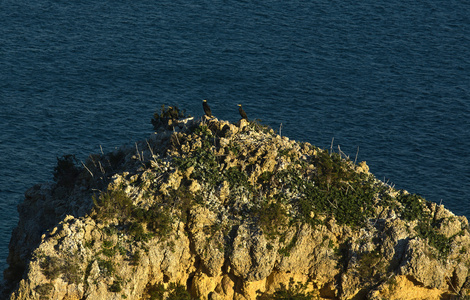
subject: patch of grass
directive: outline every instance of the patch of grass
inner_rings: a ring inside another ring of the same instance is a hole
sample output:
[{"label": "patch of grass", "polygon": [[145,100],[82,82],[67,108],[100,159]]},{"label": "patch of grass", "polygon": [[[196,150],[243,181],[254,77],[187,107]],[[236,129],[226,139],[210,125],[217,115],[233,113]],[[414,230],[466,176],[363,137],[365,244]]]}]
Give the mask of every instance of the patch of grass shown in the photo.
[{"label": "patch of grass", "polygon": [[272,132],[273,134],[274,132],[274,131],[270,126],[263,124],[262,125],[262,120],[259,119],[249,120],[249,129],[256,130],[254,131],[261,132],[267,134]]},{"label": "patch of grass", "polygon": [[240,153],[241,149],[241,148],[240,144],[236,143],[234,143],[231,141],[228,146],[227,149],[228,147],[229,152],[230,152],[235,155],[238,155]]},{"label": "patch of grass", "polygon": [[382,257],[379,251],[375,250],[370,252],[362,254],[360,257],[359,262],[358,271],[361,278],[368,279],[372,279],[376,274],[383,275],[385,274],[386,270],[381,270],[381,268],[378,268],[377,265]]},{"label": "patch of grass", "polygon": [[271,183],[271,181],[273,177],[273,172],[269,171],[265,171],[259,176],[258,177],[257,181],[260,185],[261,184],[264,186],[266,186]]},{"label": "patch of grass", "polygon": [[67,282],[73,284],[79,284],[83,279],[83,272],[78,262],[75,261],[72,263],[64,265],[62,271],[63,275],[63,279]]},{"label": "patch of grass", "polygon": [[54,280],[60,276],[62,276],[64,280],[69,283],[77,284],[82,281],[83,276],[83,272],[80,267],[79,263],[73,256],[66,260],[55,257],[43,257],[40,262],[41,271],[46,278],[50,280]]},{"label": "patch of grass", "polygon": [[133,236],[134,240],[137,241],[141,241],[145,242],[149,240],[152,236],[153,238],[153,234],[146,232],[143,227],[139,222],[132,222],[129,226],[127,232],[129,235]]},{"label": "patch of grass", "polygon": [[[109,190],[98,197],[93,197],[96,215],[95,218],[105,220],[115,218],[119,220],[121,225],[119,230],[115,227],[109,226],[104,230],[110,235],[114,234],[123,229],[129,234],[134,236],[135,240],[140,241],[147,241],[155,234],[161,237],[167,236],[171,229],[173,219],[168,208],[157,203],[147,209],[140,208],[134,205],[131,198],[122,190]],[[120,249],[111,248],[104,245],[103,254],[110,257],[114,255]],[[146,224],[147,232],[142,224]]]},{"label": "patch of grass", "polygon": [[45,300],[50,299],[50,295],[53,290],[54,286],[52,283],[47,283],[39,285],[35,288],[35,290],[40,296],[40,300]]},{"label": "patch of grass", "polygon": [[176,284],[174,283],[170,283],[168,290],[169,290],[168,300],[189,300],[193,299],[189,293],[183,285]]},{"label": "patch of grass", "polygon": [[270,299],[277,300],[310,300],[314,298],[314,294],[311,292],[307,292],[308,283],[306,281],[305,283],[299,282],[295,283],[292,277],[287,288],[284,284],[281,284],[281,287],[277,289],[273,294],[268,294],[257,291],[257,295],[256,299],[259,300],[272,300]]},{"label": "patch of grass", "polygon": [[309,223],[313,226],[319,223],[313,216],[320,215],[325,215],[334,217],[339,224],[343,224],[355,227],[362,226],[373,216],[374,208],[376,204],[376,198],[380,189],[373,184],[373,180],[364,174],[356,173],[349,162],[343,159],[337,154],[330,155],[325,151],[318,153],[313,162],[314,163],[316,172],[312,176],[305,178],[299,175],[295,178],[290,179],[292,185],[300,191],[303,195],[297,203],[300,219],[304,222]]},{"label": "patch of grass", "polygon": [[101,252],[104,255],[108,257],[114,257],[116,253],[116,249],[111,241],[103,241]]},{"label": "patch of grass", "polygon": [[229,183],[231,189],[232,188],[243,186],[248,190],[252,190],[251,185],[248,180],[248,176],[247,176],[246,172],[242,172],[239,167],[231,167],[225,171],[225,177]]},{"label": "patch of grass", "polygon": [[170,283],[166,289],[163,284],[159,283],[160,284],[151,285],[147,287],[147,292],[151,300],[164,300],[162,299],[171,300],[189,300],[196,299],[191,297],[191,296],[184,286],[179,284],[174,283]]},{"label": "patch of grass", "polygon": [[147,229],[155,233],[161,237],[167,237],[171,230],[172,226],[173,220],[167,208],[161,207],[153,206],[146,212],[144,220],[147,222]]},{"label": "patch of grass", "polygon": [[115,273],[115,270],[113,262],[109,260],[97,259],[99,268],[101,272],[102,273],[106,276],[110,276]]},{"label": "patch of grass", "polygon": [[[185,171],[191,167],[195,167],[191,174],[191,178],[195,179],[201,182],[206,182],[210,186],[214,187],[221,182],[221,175],[219,171],[219,164],[215,155],[211,149],[210,150],[210,145],[204,145],[192,152],[190,156],[184,157],[185,158],[179,157],[175,158],[174,160],[178,169]],[[208,143],[206,139],[203,143]]]},{"label": "patch of grass", "polygon": [[435,248],[438,252],[438,258],[443,259],[447,257],[451,250],[452,238],[448,238],[444,235],[437,232],[430,222],[430,220],[421,220],[415,228],[415,229],[419,236],[423,238],[428,240],[429,245]]},{"label": "patch of grass", "polygon": [[451,245],[453,237],[448,238],[444,235],[439,233],[436,228],[431,215],[427,209],[428,202],[423,198],[415,194],[409,194],[401,190],[399,194],[395,199],[402,204],[401,214],[403,219],[409,221],[418,220],[418,223],[414,229],[420,237],[427,240],[429,245],[436,249],[438,253],[438,258],[445,259],[451,251]]},{"label": "patch of grass", "polygon": [[48,256],[49,257],[44,257],[40,262],[41,271],[46,278],[50,280],[54,280],[54,279],[58,278],[61,273],[61,272],[63,261],[56,257],[52,257]]},{"label": "patch of grass", "polygon": [[280,229],[286,225],[288,221],[286,210],[282,204],[274,200],[269,201],[262,201],[259,207],[254,207],[252,211],[253,215],[258,218],[258,223],[265,234],[269,237],[273,238],[280,234]]},{"label": "patch of grass", "polygon": [[84,245],[86,248],[91,249],[92,249],[95,243],[95,240],[89,240],[91,241],[86,241]]},{"label": "patch of grass", "polygon": [[407,194],[400,190],[400,194],[395,198],[398,202],[402,203],[403,207],[401,212],[404,219],[408,221],[412,221],[418,219],[424,219],[422,218],[428,219],[429,217],[428,213],[424,211],[426,201],[421,197],[415,194]]},{"label": "patch of grass", "polygon": [[123,219],[127,219],[131,214],[134,208],[132,200],[123,190],[119,189],[117,190],[109,190],[105,192],[100,194],[99,197],[93,196],[93,201],[95,209],[99,218],[108,219],[114,218]]},{"label": "patch of grass", "polygon": [[108,287],[108,289],[110,292],[117,293],[122,291],[122,280],[121,280],[117,279],[119,280],[114,280],[111,286]]},{"label": "patch of grass", "polygon": [[141,259],[141,255],[139,250],[136,250],[135,252],[130,255],[129,259],[130,265],[137,266],[139,263]]},{"label": "patch of grass", "polygon": [[154,285],[147,286],[147,292],[150,298],[150,300],[163,300],[164,298],[164,294],[166,290],[163,284],[161,283]]},{"label": "patch of grass", "polygon": [[295,245],[297,241],[297,234],[294,234],[294,235],[289,243],[284,248],[280,248],[278,251],[278,253],[283,255],[284,256],[290,256],[290,252]]}]

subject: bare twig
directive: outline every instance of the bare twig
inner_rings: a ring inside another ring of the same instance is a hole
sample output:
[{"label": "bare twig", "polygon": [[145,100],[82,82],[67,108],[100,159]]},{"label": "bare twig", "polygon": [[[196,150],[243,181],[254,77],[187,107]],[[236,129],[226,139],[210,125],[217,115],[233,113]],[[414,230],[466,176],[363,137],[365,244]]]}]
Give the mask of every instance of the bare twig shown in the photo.
[{"label": "bare twig", "polygon": [[333,149],[334,137],[333,137],[331,142],[330,149],[330,157],[333,152]]},{"label": "bare twig", "polygon": [[152,159],[155,164],[155,166],[157,166],[160,170],[161,171],[162,171],[160,166],[159,166],[157,161],[155,157],[156,157],[147,139],[146,142],[148,146],[149,150],[151,154]]},{"label": "bare twig", "polygon": [[355,158],[354,165],[356,164],[358,156],[359,151],[359,147],[358,145],[356,154]]},{"label": "bare twig", "polygon": [[87,166],[81,161],[81,162],[85,169],[89,172],[92,177],[94,177],[93,174]]},{"label": "bare twig", "polygon": [[347,159],[349,160],[349,158],[345,153],[341,151],[340,145],[338,145],[338,150],[341,158],[341,156],[342,156]]},{"label": "bare twig", "polygon": [[337,204],[332,203],[329,199],[326,200],[336,209],[338,209]]},{"label": "bare twig", "polygon": [[174,135],[178,143],[178,145],[181,145],[178,138],[177,134],[175,130],[175,127],[173,127],[173,129]]},{"label": "bare twig", "polygon": [[136,147],[136,151],[138,156],[139,161],[143,162],[142,161],[143,159],[141,155],[140,154],[138,147],[137,142],[135,142]]},{"label": "bare twig", "polygon": [[98,162],[99,164],[99,166],[102,173],[105,174],[105,171],[100,161]]},{"label": "bare twig", "polygon": [[373,225],[374,227],[382,215],[383,212],[384,214],[385,208],[386,207],[382,207],[382,209],[380,213],[378,214],[376,219]]},{"label": "bare twig", "polygon": [[450,278],[447,276],[445,276],[445,278],[448,282],[448,283],[453,290],[456,294],[460,294],[459,293],[453,285]]}]

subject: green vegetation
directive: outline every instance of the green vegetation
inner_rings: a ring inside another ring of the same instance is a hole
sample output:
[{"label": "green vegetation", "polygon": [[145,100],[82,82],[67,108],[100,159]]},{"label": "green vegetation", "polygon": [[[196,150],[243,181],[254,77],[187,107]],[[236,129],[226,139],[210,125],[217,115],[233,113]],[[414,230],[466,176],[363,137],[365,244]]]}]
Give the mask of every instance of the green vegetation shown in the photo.
[{"label": "green vegetation", "polygon": [[[161,237],[165,237],[171,228],[172,220],[167,208],[156,203],[148,209],[144,209],[134,205],[131,198],[122,190],[117,190],[109,190],[105,193],[101,193],[98,198],[93,197],[95,216],[96,219],[104,220],[117,218],[122,226],[128,234],[134,235],[135,239],[141,241],[146,241],[153,233]],[[150,232],[144,230],[143,224],[146,224],[146,227]],[[112,251],[108,249],[106,252]]]},{"label": "green vegetation", "polygon": [[98,258],[97,260],[100,271],[100,272],[106,276],[110,276],[114,274],[115,272],[115,268],[113,262],[109,260],[105,260]]},{"label": "green vegetation", "polygon": [[192,167],[194,169],[190,177],[202,182],[207,182],[211,186],[215,186],[221,182],[220,180],[219,163],[212,149],[213,144],[215,143],[215,139],[206,125],[202,125],[194,128],[193,133],[188,139],[201,139],[201,146],[189,153],[186,153],[180,157],[175,157],[174,160],[175,166],[180,170],[185,171]]},{"label": "green vegetation", "polygon": [[40,262],[40,266],[43,274],[47,279],[52,280],[58,278],[61,272],[62,266],[62,261],[59,259],[55,257],[44,257]]},{"label": "green vegetation", "polygon": [[248,176],[247,176],[246,172],[242,172],[239,167],[232,167],[228,169],[227,169],[223,175],[226,179],[232,189],[238,187],[243,187],[247,190],[251,190],[253,188],[252,187],[248,180]]},{"label": "green vegetation", "polygon": [[[296,243],[298,238],[297,239],[297,234],[294,234],[292,238],[288,244],[283,248],[279,249],[278,252],[279,253],[285,256],[289,256],[290,254],[291,249],[295,246]],[[281,236],[281,241],[285,240],[284,239],[284,236]]]},{"label": "green vegetation", "polygon": [[165,107],[165,105],[162,105],[160,111],[155,112],[151,121],[155,131],[157,131],[157,129],[163,125],[164,126],[168,125],[168,121],[171,120],[183,119],[189,117],[189,116],[190,115],[186,116],[186,112],[185,110],[181,110],[176,106],[171,106]]},{"label": "green vegetation", "polygon": [[437,227],[438,224],[434,221],[427,206],[429,203],[423,198],[414,194],[408,194],[401,191],[399,195],[396,198],[398,202],[402,204],[401,214],[404,219],[408,221],[413,221],[417,219],[418,223],[414,229],[417,232],[418,236],[428,241],[429,245],[436,249],[438,253],[438,258],[445,259],[451,251],[452,242],[455,236],[448,238],[444,235],[438,232]]},{"label": "green vegetation", "polygon": [[[171,230],[171,225],[176,217],[185,223],[192,205],[205,205],[202,194],[191,192],[189,186],[193,180],[201,184],[206,192],[217,191],[223,182],[227,182],[230,190],[226,204],[231,205],[241,197],[246,197],[249,201],[243,208],[245,218],[251,218],[270,238],[281,237],[287,225],[298,223],[307,223],[314,227],[323,223],[326,218],[334,218],[338,224],[361,228],[380,215],[376,207],[389,207],[398,211],[402,218],[408,221],[419,220],[416,229],[418,235],[428,240],[430,245],[436,248],[443,258],[450,252],[449,240],[437,232],[426,208],[427,202],[419,196],[400,192],[395,198],[390,195],[390,187],[377,182],[373,175],[357,172],[354,163],[338,153],[330,153],[305,143],[294,149],[291,143],[286,146],[277,145],[277,158],[278,164],[282,161],[287,162],[287,167],[270,169],[260,173],[254,184],[249,180],[260,161],[247,163],[256,152],[256,148],[246,151],[243,139],[237,140],[239,136],[254,131],[265,134],[269,133],[263,139],[273,137],[271,128],[263,125],[257,120],[253,120],[234,136],[228,135],[230,141],[221,149],[221,138],[231,130],[226,126],[220,130],[212,123],[201,123],[191,128],[187,134],[178,133],[175,137],[171,166],[178,172],[189,177],[183,179],[178,189],[169,189],[166,194],[162,194],[157,183],[145,188],[145,195],[149,198],[153,197],[155,203],[149,208],[136,207],[124,191],[119,189],[107,191],[94,199],[96,215],[105,219],[119,219],[119,227],[138,241],[146,241],[153,236],[165,237]],[[185,113],[175,108],[162,106],[161,111],[155,113],[152,122],[155,126],[160,126],[161,122],[184,117]],[[144,178],[140,178],[140,184],[155,182],[159,169],[152,172],[147,171]],[[59,170],[74,170],[71,155],[62,160]],[[223,168],[225,155],[229,155],[241,164]],[[103,254],[111,258],[115,253],[115,248],[103,248]],[[279,250],[287,256],[290,248],[287,246]],[[302,153],[315,153],[307,156],[301,159]],[[112,160],[120,161],[121,154]],[[185,151],[181,145],[186,145]]]},{"label": "green vegetation", "polygon": [[63,280],[69,283],[77,284],[82,281],[83,276],[83,272],[79,266],[79,262],[73,256],[66,260],[55,257],[45,256],[39,256],[40,261],[39,263],[42,272],[47,279],[53,280],[61,276]]},{"label": "green vegetation", "polygon": [[319,221],[311,216],[324,215],[334,217],[339,224],[343,224],[351,226],[363,226],[373,215],[378,189],[373,183],[373,179],[364,174],[355,172],[351,162],[343,159],[336,153],[329,154],[325,151],[318,151],[316,156],[313,160],[316,171],[301,188],[305,196],[300,199],[298,205],[301,219],[315,226]]},{"label": "green vegetation", "polygon": [[98,198],[94,195],[93,200],[94,206],[98,216],[101,219],[109,219],[113,218],[124,219],[128,219],[131,215],[133,211],[134,207],[131,199],[123,190],[117,189],[119,190],[109,190],[106,192],[100,194]]},{"label": "green vegetation", "polygon": [[170,283],[166,289],[163,284],[160,283],[155,285],[151,285],[147,287],[147,292],[151,300],[164,300],[162,299],[171,300],[191,300],[196,298],[192,298],[190,294],[186,291],[186,287],[182,285],[174,283]]},{"label": "green vegetation", "polygon": [[258,297],[255,299],[260,300],[310,300],[314,299],[314,294],[311,292],[307,292],[308,283],[297,282],[296,284],[291,277],[288,288],[283,284],[281,284],[281,287],[277,289],[273,294],[268,294],[257,291]]},{"label": "green vegetation", "polygon": [[[386,275],[385,266],[380,264],[382,256],[379,250],[375,250],[373,251],[361,254],[359,261],[358,272],[361,278],[368,280],[378,279],[377,280]],[[373,278],[377,276],[379,278]]]},{"label": "green vegetation", "polygon": [[273,238],[278,235],[282,232],[282,228],[287,224],[288,216],[287,218],[286,210],[280,202],[274,201],[262,201],[259,207],[255,206],[251,211],[253,215],[258,217],[258,223],[268,237]]},{"label": "green vegetation", "polygon": [[135,252],[131,254],[129,259],[130,265],[137,266],[139,263],[141,259],[141,255],[139,250],[136,250]]},{"label": "green vegetation", "polygon": [[114,280],[111,286],[108,287],[108,290],[111,292],[117,293],[121,291],[122,290],[121,283],[123,281],[119,280]]},{"label": "green vegetation", "polygon": [[408,221],[412,221],[418,219],[429,219],[430,217],[428,213],[426,212],[425,207],[426,201],[421,197],[417,195],[404,193],[402,190],[399,194],[395,199],[403,205],[401,212],[403,219]]},{"label": "green vegetation", "polygon": [[428,240],[429,245],[435,248],[438,252],[438,258],[443,259],[447,257],[451,250],[453,237],[447,238],[445,235],[438,233],[432,222],[430,218],[428,219],[420,220],[418,224],[415,229],[419,236],[423,238]]},{"label": "green vegetation", "polygon": [[249,129],[253,130],[267,134],[274,133],[274,131],[270,126],[263,124],[262,125],[262,120],[259,119],[249,120]]},{"label": "green vegetation", "polygon": [[40,296],[40,300],[48,300],[50,299],[50,295],[54,287],[55,286],[51,283],[46,283],[44,284],[38,285],[35,290]]},{"label": "green vegetation", "polygon": [[119,254],[124,255],[126,254],[126,250],[123,246],[118,243],[115,245],[110,241],[105,241],[107,240],[103,241],[101,253],[106,256],[112,258],[110,257],[114,257],[117,253],[121,253]]}]

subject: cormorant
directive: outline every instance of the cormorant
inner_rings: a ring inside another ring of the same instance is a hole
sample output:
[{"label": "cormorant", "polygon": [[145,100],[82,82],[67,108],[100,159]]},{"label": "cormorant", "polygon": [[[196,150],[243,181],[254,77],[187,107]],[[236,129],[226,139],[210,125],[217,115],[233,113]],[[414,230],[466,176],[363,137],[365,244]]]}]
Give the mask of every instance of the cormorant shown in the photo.
[{"label": "cormorant", "polygon": [[208,117],[212,117],[211,109],[210,108],[208,104],[207,105],[207,100],[204,99],[203,102],[203,108],[205,113]]},{"label": "cormorant", "polygon": [[238,104],[239,108],[239,112],[242,118],[243,119],[244,119],[248,120],[247,115],[243,109],[241,104]]}]

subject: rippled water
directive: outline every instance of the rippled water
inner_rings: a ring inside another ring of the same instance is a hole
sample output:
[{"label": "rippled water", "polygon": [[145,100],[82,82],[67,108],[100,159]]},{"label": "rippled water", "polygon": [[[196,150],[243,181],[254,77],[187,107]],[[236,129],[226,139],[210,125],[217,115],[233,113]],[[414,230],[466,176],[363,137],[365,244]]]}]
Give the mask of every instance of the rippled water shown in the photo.
[{"label": "rippled water", "polygon": [[470,188],[469,152],[470,146],[470,4],[466,1],[360,1],[272,1],[231,3],[226,1],[140,1],[136,3],[94,1],[2,0],[0,13],[0,268],[6,267],[7,248],[11,231],[17,222],[16,204],[22,201],[24,191],[35,183],[51,180],[57,156],[73,152],[81,159],[100,150],[108,151],[123,144],[148,137],[152,130],[150,119],[154,110],[162,104],[176,104],[196,116],[202,115],[201,100],[207,98],[216,117],[234,121],[238,119],[237,103],[242,103],[250,118],[258,118],[275,128],[291,138],[329,148],[333,137],[335,146],[354,158],[359,148],[358,160],[367,160],[373,174],[398,186],[444,204],[456,213],[470,216],[469,194]]}]

